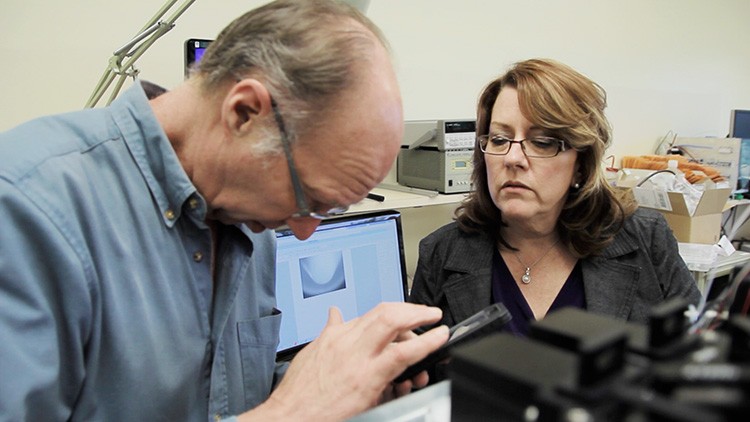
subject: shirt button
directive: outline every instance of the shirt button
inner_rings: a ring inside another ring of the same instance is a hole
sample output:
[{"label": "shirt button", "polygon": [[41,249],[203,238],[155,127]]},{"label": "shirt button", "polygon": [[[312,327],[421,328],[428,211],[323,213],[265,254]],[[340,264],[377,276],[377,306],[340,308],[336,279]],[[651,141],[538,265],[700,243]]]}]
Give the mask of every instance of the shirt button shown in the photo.
[{"label": "shirt button", "polygon": [[195,262],[200,262],[203,260],[203,256],[202,252],[198,251],[193,253],[193,258]]},{"label": "shirt button", "polygon": [[193,210],[197,208],[199,204],[199,201],[195,198],[190,198],[188,202],[190,209],[194,209]]},{"label": "shirt button", "polygon": [[175,214],[173,210],[172,209],[168,209],[164,212],[164,216],[169,220],[173,220],[175,218]]}]

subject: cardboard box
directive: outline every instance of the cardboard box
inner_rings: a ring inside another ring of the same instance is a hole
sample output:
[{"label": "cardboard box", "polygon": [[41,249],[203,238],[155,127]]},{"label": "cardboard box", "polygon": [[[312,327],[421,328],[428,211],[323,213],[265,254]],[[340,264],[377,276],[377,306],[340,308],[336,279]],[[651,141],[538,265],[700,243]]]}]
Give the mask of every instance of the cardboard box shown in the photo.
[{"label": "cardboard box", "polygon": [[730,188],[714,189],[708,189],[704,191],[695,209],[691,214],[683,194],[679,192],[665,192],[646,188],[634,187],[633,193],[640,206],[656,209],[662,213],[673,232],[678,242],[689,243],[714,244],[719,241],[721,233],[722,212],[731,192]]}]

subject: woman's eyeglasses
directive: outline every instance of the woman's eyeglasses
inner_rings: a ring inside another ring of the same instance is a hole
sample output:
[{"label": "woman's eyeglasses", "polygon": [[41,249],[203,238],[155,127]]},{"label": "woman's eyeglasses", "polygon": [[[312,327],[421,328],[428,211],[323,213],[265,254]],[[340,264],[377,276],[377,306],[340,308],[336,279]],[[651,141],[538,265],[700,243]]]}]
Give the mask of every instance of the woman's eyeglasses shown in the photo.
[{"label": "woman's eyeglasses", "polygon": [[482,152],[491,155],[497,155],[501,156],[509,153],[511,146],[515,143],[519,144],[522,150],[527,157],[540,158],[550,158],[556,156],[561,152],[565,151],[569,148],[564,141],[553,137],[539,136],[516,141],[503,136],[498,136],[482,135],[477,137],[477,141]]}]

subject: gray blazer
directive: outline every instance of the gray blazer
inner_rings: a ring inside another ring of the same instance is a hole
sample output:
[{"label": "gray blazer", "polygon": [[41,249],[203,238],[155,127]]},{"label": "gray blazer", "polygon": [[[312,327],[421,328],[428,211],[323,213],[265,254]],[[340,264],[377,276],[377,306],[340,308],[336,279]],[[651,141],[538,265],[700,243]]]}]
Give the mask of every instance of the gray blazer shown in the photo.
[{"label": "gray blazer", "polygon": [[[679,254],[676,240],[662,215],[654,210],[638,209],[626,222],[611,244],[598,256],[586,258],[581,261],[586,304],[590,312],[608,315],[634,322],[645,323],[652,306],[674,296],[683,296],[696,306],[702,296],[691,274]],[[409,301],[441,307],[443,311],[443,323],[451,326],[491,304],[491,277],[494,246],[488,235],[465,235],[453,221],[430,234],[420,242],[418,262]]]}]

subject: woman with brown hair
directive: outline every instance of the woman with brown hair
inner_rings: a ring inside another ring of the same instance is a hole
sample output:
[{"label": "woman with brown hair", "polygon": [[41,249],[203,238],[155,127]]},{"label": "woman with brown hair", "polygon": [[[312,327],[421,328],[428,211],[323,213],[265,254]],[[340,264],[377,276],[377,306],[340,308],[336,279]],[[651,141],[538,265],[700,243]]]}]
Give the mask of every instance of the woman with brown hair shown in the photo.
[{"label": "woman with brown hair", "polygon": [[535,59],[516,63],[503,75],[487,85],[480,96],[477,113],[477,143],[473,158],[473,190],[456,212],[455,221],[435,231],[420,242],[418,264],[410,296],[412,302],[439,306],[444,311],[441,323],[451,326],[492,303],[502,302],[514,317],[505,329],[520,335],[526,335],[530,323],[561,307],[573,306],[635,322],[646,322],[651,306],[678,295],[696,304],[702,296],[678,251],[677,243],[663,217],[658,212],[642,209],[610,186],[605,179],[601,166],[605,151],[610,144],[610,126],[604,114],[607,96],[601,87],[570,67],[551,60]]}]

